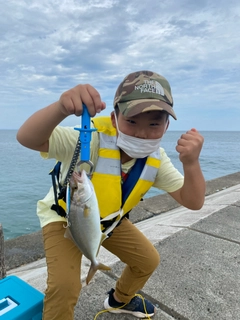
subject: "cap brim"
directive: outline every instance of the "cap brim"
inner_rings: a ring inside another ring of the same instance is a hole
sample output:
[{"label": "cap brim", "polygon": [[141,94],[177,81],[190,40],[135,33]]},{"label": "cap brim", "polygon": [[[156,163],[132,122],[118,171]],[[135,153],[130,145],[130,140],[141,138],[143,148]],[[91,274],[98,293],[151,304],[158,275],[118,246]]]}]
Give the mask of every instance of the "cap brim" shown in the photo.
[{"label": "cap brim", "polygon": [[160,100],[156,99],[140,99],[138,100],[134,100],[125,102],[117,103],[118,106],[121,113],[125,116],[131,117],[144,112],[153,111],[165,111],[169,114],[176,120],[177,120],[177,118],[173,109],[170,105]]}]

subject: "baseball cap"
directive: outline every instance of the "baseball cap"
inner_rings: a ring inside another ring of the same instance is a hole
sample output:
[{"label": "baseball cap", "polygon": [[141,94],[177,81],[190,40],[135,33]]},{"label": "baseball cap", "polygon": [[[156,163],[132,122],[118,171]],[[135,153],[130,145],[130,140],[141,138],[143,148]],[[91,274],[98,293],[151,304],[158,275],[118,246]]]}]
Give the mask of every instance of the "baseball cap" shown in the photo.
[{"label": "baseball cap", "polygon": [[177,118],[173,109],[173,99],[171,93],[171,89],[169,84],[167,80],[162,76],[154,72],[148,71],[139,71],[128,74],[120,84],[116,92],[114,100],[114,109],[117,105],[122,114],[125,116],[131,117],[143,112],[152,111],[154,110],[165,111],[169,114],[176,120]]}]

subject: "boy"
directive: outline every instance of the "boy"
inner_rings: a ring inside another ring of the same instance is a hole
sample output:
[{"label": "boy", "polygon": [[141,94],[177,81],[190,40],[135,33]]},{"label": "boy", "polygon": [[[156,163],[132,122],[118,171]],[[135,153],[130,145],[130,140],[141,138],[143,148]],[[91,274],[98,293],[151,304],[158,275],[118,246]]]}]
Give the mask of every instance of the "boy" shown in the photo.
[{"label": "boy", "polygon": [[[93,133],[91,145],[91,160],[94,165],[92,180],[99,203],[102,225],[103,231],[110,231],[109,237],[101,244],[127,264],[114,289],[111,289],[104,303],[104,307],[111,312],[120,313],[129,313],[139,318],[154,315],[155,309],[150,301],[138,297],[135,293],[142,288],[159,263],[159,254],[150,242],[127,218],[129,212],[152,186],[165,190],[178,202],[189,209],[198,210],[203,206],[205,191],[205,183],[199,163],[199,156],[204,139],[194,128],[188,131],[179,138],[176,149],[183,166],[184,177],[175,169],[163,149],[159,147],[160,140],[169,126],[169,115],[176,119],[173,107],[170,85],[164,77],[150,71],[140,71],[129,74],[118,87],[114,101],[114,109],[109,117],[94,117],[93,122],[98,131]],[[43,320],[72,320],[74,316],[74,307],[77,302],[81,287],[80,278],[81,253],[71,240],[64,238],[64,217],[59,215],[54,207],[54,191],[52,187],[46,197],[38,202],[37,211],[43,231],[44,243],[48,272],[47,288],[44,303]],[[96,89],[87,84],[77,86],[62,94],[60,100],[33,114],[18,131],[17,138],[22,145],[41,152],[42,158],[55,158],[61,162],[60,184],[64,183],[78,139],[78,132],[72,128],[57,126],[61,121],[71,114],[78,116],[82,115],[82,102],[86,105],[92,117],[103,110],[106,106]],[[113,230],[110,230],[117,218],[105,219],[111,214],[118,211],[124,214]],[[136,179],[126,196],[126,183]]]}]

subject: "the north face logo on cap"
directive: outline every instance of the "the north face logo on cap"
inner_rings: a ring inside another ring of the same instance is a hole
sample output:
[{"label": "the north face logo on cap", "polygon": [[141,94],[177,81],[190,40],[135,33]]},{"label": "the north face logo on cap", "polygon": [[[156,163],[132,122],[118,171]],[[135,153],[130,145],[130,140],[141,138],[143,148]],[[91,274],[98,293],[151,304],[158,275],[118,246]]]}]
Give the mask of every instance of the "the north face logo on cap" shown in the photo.
[{"label": "the north face logo on cap", "polygon": [[124,79],[119,85],[116,92],[114,99],[114,108],[118,107],[118,108],[123,115],[131,117],[143,112],[150,111],[154,110],[165,111],[169,114],[176,120],[176,116],[173,110],[173,101],[171,93],[171,89],[167,79],[160,75],[154,72],[150,71],[138,71],[128,74]]},{"label": "the north face logo on cap", "polygon": [[161,84],[158,82],[154,80],[144,80],[144,83],[140,85],[135,85],[135,90],[138,91],[138,90],[142,93],[146,93],[146,92],[150,93],[154,93],[159,94],[163,96],[164,96],[164,90]]}]

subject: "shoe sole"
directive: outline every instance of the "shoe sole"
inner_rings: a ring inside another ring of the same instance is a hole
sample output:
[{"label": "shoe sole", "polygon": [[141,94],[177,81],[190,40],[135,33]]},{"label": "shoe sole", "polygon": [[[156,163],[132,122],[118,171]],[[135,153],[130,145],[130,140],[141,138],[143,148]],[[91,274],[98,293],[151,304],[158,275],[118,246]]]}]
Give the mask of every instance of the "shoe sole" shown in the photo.
[{"label": "shoe sole", "polygon": [[106,298],[104,302],[104,307],[108,312],[113,313],[119,314],[121,313],[125,313],[130,314],[138,318],[145,319],[148,317],[151,317],[155,315],[155,313],[149,314],[147,314],[147,315],[141,312],[127,311],[129,310],[118,308],[112,308],[108,303],[108,298]]}]

